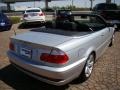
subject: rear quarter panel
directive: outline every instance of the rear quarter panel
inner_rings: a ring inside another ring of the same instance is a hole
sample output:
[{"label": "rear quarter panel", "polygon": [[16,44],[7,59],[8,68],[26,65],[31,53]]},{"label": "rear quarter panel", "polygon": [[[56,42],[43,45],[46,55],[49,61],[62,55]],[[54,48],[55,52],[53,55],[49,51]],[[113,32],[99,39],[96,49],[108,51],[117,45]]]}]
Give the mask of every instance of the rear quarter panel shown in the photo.
[{"label": "rear quarter panel", "polygon": [[[93,50],[96,54],[96,58],[100,57],[101,54],[103,50],[101,50],[102,44],[103,43],[102,40],[101,34],[104,33],[104,30],[99,30],[101,31],[94,32],[91,34],[86,35],[81,37],[75,37],[70,41],[69,41],[57,46],[57,48],[61,49],[62,50],[68,54],[69,58],[69,62],[67,63],[68,65],[78,61],[82,59],[82,58],[86,58],[86,60],[91,52],[92,54]],[[113,34],[112,30],[110,35],[109,33],[109,40],[111,36],[112,38],[112,32]]]}]

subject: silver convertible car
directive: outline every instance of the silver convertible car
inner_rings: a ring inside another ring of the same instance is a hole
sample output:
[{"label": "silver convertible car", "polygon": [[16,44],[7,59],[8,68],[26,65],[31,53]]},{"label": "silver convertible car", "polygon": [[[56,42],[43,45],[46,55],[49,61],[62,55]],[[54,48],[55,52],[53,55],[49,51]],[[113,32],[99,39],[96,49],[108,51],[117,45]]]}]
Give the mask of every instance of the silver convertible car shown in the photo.
[{"label": "silver convertible car", "polygon": [[29,31],[25,33],[21,34],[11,37],[9,47],[8,56],[11,63],[17,68],[27,74],[44,82],[51,84],[61,86],[59,85],[64,85],[76,78],[78,78],[78,80],[87,80],[90,76],[92,72],[94,65],[95,61],[101,56],[108,46],[112,46],[114,38],[114,29],[112,24],[106,23],[102,17],[96,15],[86,14],[71,14],[73,15],[69,16],[69,20],[57,21],[50,21],[46,22],[46,27],[42,27],[42,28]]}]

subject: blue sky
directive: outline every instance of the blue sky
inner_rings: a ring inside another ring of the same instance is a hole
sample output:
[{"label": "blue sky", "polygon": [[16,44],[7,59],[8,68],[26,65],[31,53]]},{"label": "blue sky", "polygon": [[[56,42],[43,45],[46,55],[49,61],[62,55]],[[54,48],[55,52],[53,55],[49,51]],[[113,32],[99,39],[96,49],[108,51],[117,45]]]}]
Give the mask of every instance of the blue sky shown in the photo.
[{"label": "blue sky", "polygon": [[[49,5],[50,7],[55,6],[61,6],[59,7],[64,6],[71,5],[71,0],[62,0],[60,1],[53,1],[49,2]],[[72,0],[74,1],[74,5],[80,7],[90,7],[90,0]],[[14,6],[21,6],[34,7],[34,2],[24,2],[22,3],[16,3],[12,5]],[[35,4],[36,7],[41,7],[42,9],[45,5],[43,1],[36,1]],[[94,5],[98,3],[104,2],[107,0],[95,0],[93,4]],[[120,0],[112,0],[113,3],[115,1],[119,6],[120,4]]]}]

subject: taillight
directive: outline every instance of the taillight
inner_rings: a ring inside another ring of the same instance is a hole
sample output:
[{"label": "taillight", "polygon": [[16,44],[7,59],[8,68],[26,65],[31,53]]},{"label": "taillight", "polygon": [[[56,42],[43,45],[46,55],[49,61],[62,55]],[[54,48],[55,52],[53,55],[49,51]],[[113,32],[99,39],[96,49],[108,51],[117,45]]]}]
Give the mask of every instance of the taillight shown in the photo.
[{"label": "taillight", "polygon": [[44,16],[45,14],[44,13],[40,13],[39,16]]},{"label": "taillight", "polygon": [[24,14],[24,17],[28,17],[28,14]]},{"label": "taillight", "polygon": [[50,53],[42,53],[40,57],[40,60],[51,63],[60,64],[65,64],[69,59],[67,55],[67,53],[66,55],[63,51],[59,50],[52,50],[52,52]]},{"label": "taillight", "polygon": [[11,42],[9,44],[9,49],[13,51],[15,50],[14,44]]}]

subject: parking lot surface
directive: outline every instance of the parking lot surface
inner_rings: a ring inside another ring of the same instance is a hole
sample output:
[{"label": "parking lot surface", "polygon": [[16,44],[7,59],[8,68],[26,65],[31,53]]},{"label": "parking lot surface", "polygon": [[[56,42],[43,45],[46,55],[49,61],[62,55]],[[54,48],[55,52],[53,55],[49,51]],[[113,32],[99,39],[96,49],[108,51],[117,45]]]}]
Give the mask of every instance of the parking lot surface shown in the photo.
[{"label": "parking lot surface", "polygon": [[109,47],[102,56],[98,60],[95,64],[93,72],[91,76],[87,81],[83,82],[79,82],[76,80],[73,81],[67,85],[63,86],[55,86],[47,84],[33,78],[28,76],[25,74],[21,72],[15,68],[10,64],[6,55],[6,53],[8,49],[9,37],[13,35],[14,35],[14,29],[18,35],[18,33],[22,33],[30,30],[32,28],[23,29],[19,29],[17,28],[19,24],[15,24],[10,31],[0,32],[0,90],[120,90],[120,32],[116,32],[115,36],[115,40],[114,45],[113,47]]}]

